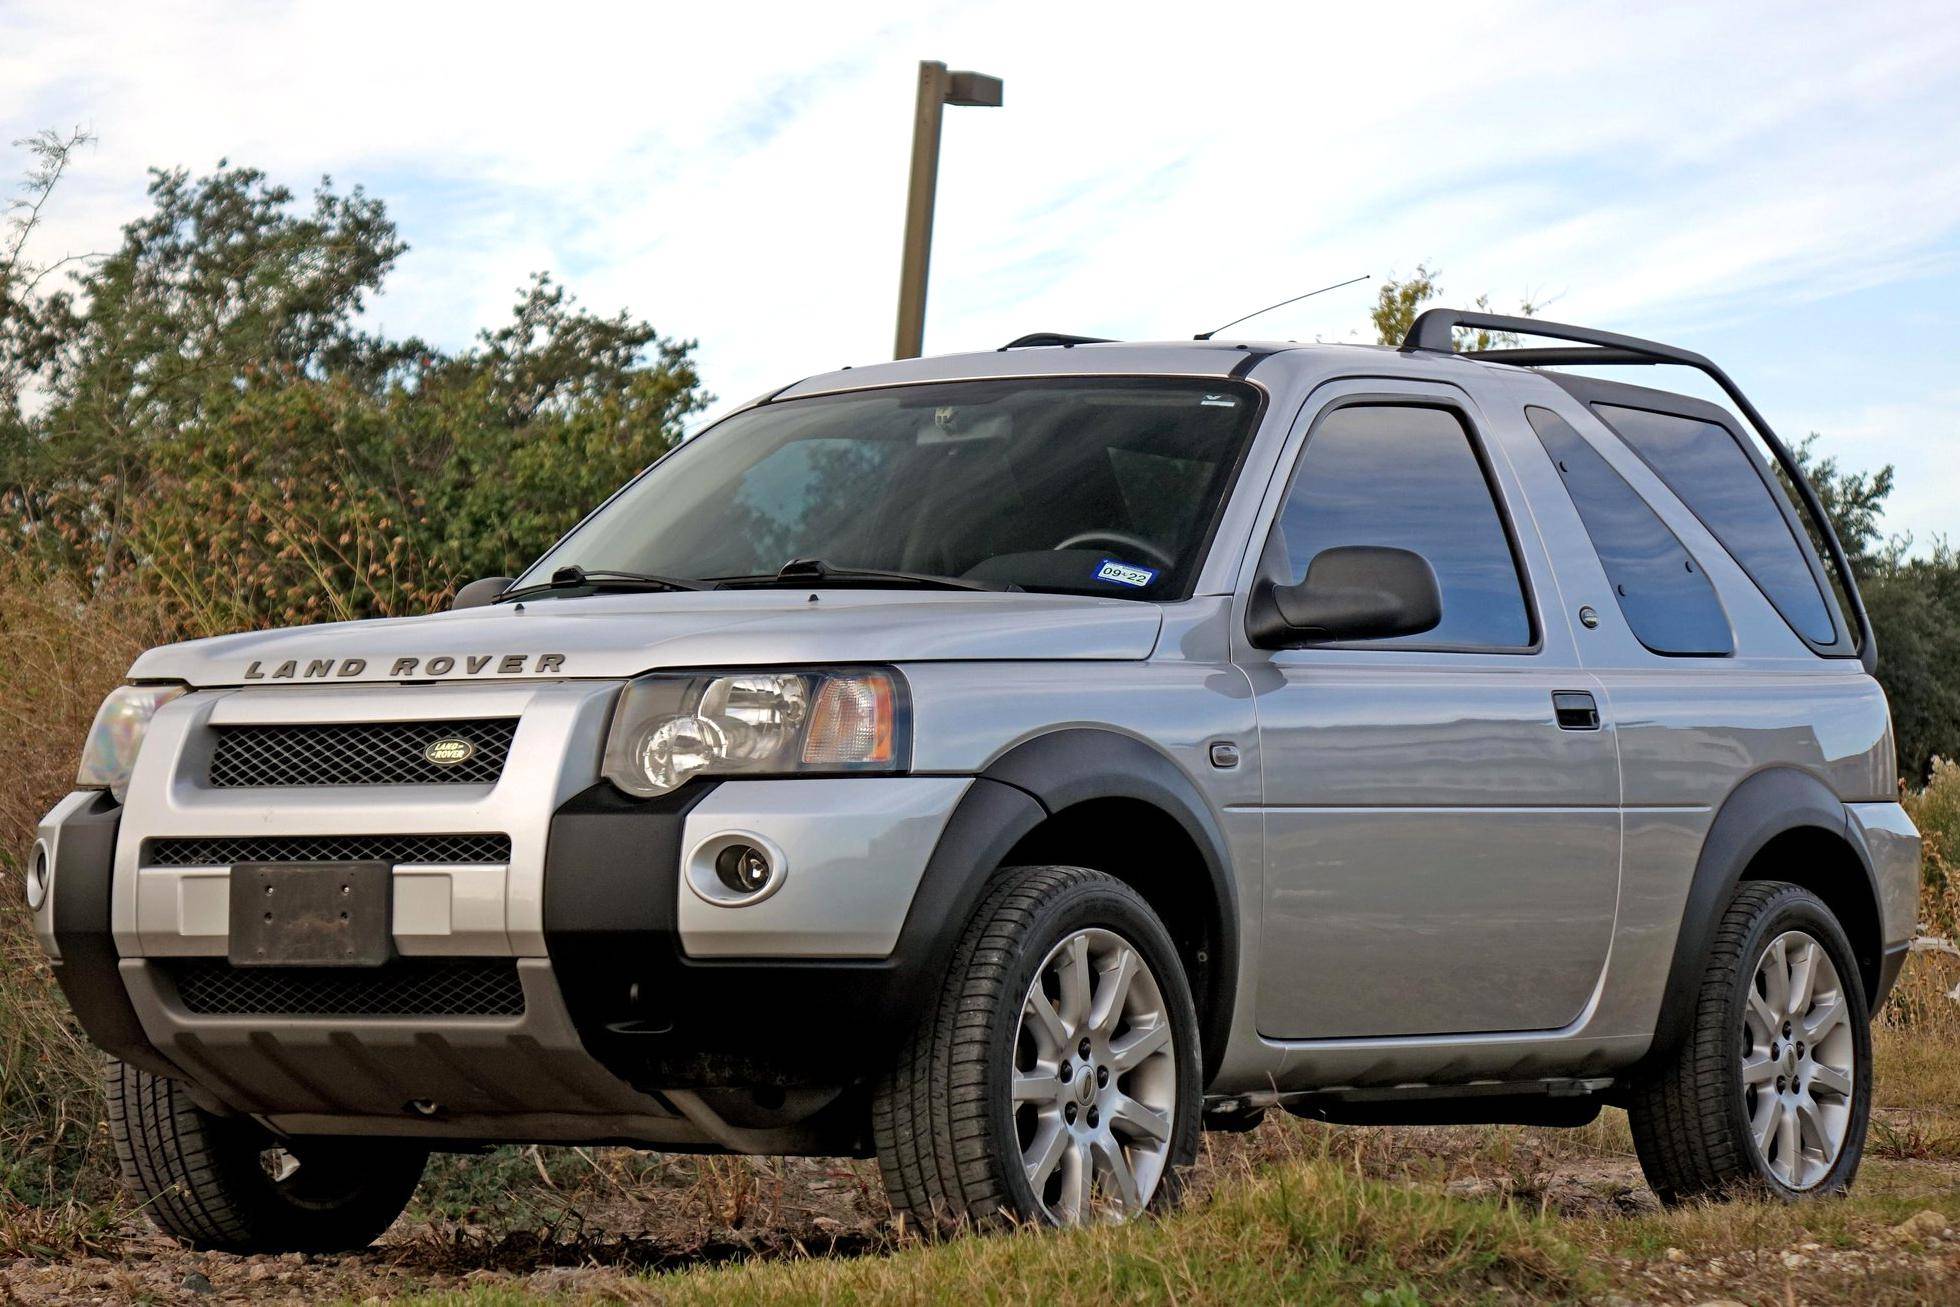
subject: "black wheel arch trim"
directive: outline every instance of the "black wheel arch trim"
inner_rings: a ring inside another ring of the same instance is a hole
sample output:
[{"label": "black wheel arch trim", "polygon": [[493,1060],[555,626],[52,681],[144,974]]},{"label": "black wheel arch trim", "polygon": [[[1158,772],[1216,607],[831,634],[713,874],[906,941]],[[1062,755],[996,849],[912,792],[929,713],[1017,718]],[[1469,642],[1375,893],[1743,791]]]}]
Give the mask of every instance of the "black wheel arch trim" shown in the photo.
[{"label": "black wheel arch trim", "polygon": [[[1221,1062],[1238,979],[1238,902],[1220,824],[1192,781],[1172,760],[1136,738],[1093,727],[1052,731],[1010,748],[973,778],[954,806],[917,882],[892,952],[882,959],[692,958],[681,949],[675,912],[682,828],[687,813],[712,786],[696,783],[661,800],[629,800],[601,781],[554,813],[544,879],[544,933],[559,985],[588,1050],[625,1080],[647,1087],[742,1083],[766,1076],[786,1082],[851,1076],[889,1053],[938,992],[952,957],[991,881],[1025,839],[1052,816],[1091,799],[1133,799],[1151,804],[1185,830],[1202,854],[1217,914],[1205,976],[1192,978],[1207,1078]],[[766,1032],[772,1053],[764,1066],[741,1054]]]},{"label": "black wheel arch trim", "polygon": [[1870,853],[1842,800],[1817,776],[1794,768],[1777,767],[1755,773],[1734,788],[1720,806],[1705,837],[1684,907],[1649,1058],[1657,1058],[1678,1047],[1690,1024],[1697,990],[1724,909],[1755,858],[1777,837],[1799,829],[1818,828],[1840,837],[1855,854],[1881,932],[1866,941],[1853,936],[1854,923],[1840,922],[1851,941],[1873,1011],[1882,1000],[1890,980],[1883,956],[1882,903]]},{"label": "black wheel arch trim", "polygon": [[[1203,859],[1215,913],[1210,934],[1212,948],[1204,974],[1191,979],[1199,1015],[1205,1074],[1208,1080],[1221,1062],[1233,1018],[1240,951],[1238,897],[1225,838],[1216,815],[1190,776],[1167,755],[1133,736],[1099,727],[1069,727],[1041,734],[1008,749],[985,768],[961,808],[987,783],[1011,787],[1038,802],[1042,819],[1092,800],[1127,799],[1146,803],[1169,816],[1183,830]],[[986,879],[999,863],[997,859],[964,872],[972,882],[950,926],[955,941]],[[1030,821],[999,853],[1002,858],[1036,825]],[[913,910],[919,912],[935,869],[930,865]]]},{"label": "black wheel arch trim", "polygon": [[1047,815],[1032,796],[1010,785],[976,778],[954,808],[918,882],[894,949],[886,958],[688,957],[681,945],[676,913],[683,828],[688,812],[715,784],[698,781],[660,800],[629,799],[602,781],[557,809],[547,844],[543,932],[557,981],[587,1051],[623,1079],[647,1090],[751,1084],[847,1083],[896,1050],[910,1025],[934,998],[947,964],[990,876],[1020,839]]}]

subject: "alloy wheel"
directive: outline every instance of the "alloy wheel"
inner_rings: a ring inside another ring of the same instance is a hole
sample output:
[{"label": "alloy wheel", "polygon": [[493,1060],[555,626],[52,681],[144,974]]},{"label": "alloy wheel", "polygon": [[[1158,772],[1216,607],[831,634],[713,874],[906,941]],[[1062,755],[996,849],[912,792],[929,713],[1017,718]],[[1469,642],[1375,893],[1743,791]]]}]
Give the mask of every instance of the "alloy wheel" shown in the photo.
[{"label": "alloy wheel", "polygon": [[1049,951],[1024,997],[1015,1040],[1011,1098],[1025,1177],[1044,1213],[1059,1225],[1083,1224],[1093,1219],[1122,1220],[1144,1211],[1162,1179],[1169,1153],[1177,1096],[1177,1065],[1170,1019],[1159,984],[1139,950],[1111,930],[1092,928],[1071,933]]},{"label": "alloy wheel", "polygon": [[1741,1094],[1753,1148],[1769,1173],[1790,1190],[1804,1191],[1820,1184],[1830,1173],[1843,1148],[1852,1117],[1856,1067],[1856,1043],[1850,1020],[1850,1009],[1837,968],[1822,943],[1802,930],[1780,933],[1765,946],[1750,977],[1742,1028]]}]

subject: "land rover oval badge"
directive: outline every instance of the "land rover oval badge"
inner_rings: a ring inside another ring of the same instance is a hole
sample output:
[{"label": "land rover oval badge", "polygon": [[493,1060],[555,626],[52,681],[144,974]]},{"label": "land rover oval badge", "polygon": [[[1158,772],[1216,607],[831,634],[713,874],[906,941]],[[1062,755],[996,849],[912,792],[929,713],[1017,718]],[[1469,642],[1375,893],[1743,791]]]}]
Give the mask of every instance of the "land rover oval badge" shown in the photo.
[{"label": "land rover oval badge", "polygon": [[469,760],[476,753],[476,746],[468,740],[450,737],[432,741],[423,751],[424,759],[431,764],[440,767],[448,767],[458,765]]}]

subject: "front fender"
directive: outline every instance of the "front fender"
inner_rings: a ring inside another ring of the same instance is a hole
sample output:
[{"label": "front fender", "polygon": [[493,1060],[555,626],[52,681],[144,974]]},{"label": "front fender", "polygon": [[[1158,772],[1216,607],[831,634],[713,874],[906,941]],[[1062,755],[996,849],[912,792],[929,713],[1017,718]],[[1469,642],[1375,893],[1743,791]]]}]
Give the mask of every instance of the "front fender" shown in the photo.
[{"label": "front fender", "polygon": [[1240,955],[1239,900],[1226,841],[1216,815],[1191,778],[1172,759],[1137,738],[1111,730],[1085,727],[1054,731],[1023,742],[996,758],[982,773],[982,778],[1013,787],[1035,798],[1048,816],[1092,800],[1123,799],[1144,802],[1173,818],[1199,853],[1209,885],[1213,919],[1208,923],[1211,955],[1202,975],[1194,977],[1194,999],[1198,1007],[1207,1075],[1216,1072],[1231,1028]]}]

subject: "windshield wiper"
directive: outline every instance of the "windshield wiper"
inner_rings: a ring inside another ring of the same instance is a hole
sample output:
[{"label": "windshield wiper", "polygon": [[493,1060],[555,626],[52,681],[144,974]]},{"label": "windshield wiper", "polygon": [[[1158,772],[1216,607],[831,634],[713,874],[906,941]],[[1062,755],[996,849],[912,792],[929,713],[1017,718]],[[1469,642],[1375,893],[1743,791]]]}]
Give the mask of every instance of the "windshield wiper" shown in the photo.
[{"label": "windshield wiper", "polygon": [[712,578],[720,588],[759,588],[830,583],[903,586],[919,588],[998,592],[1020,590],[1017,586],[905,571],[832,566],[816,558],[798,558],[787,561],[777,573]]},{"label": "windshield wiper", "polygon": [[597,590],[701,591],[711,587],[701,582],[645,573],[603,569],[587,570],[575,564],[557,568],[548,582],[529,585],[505,592],[493,602],[500,603],[519,600],[536,595],[587,588]]}]

